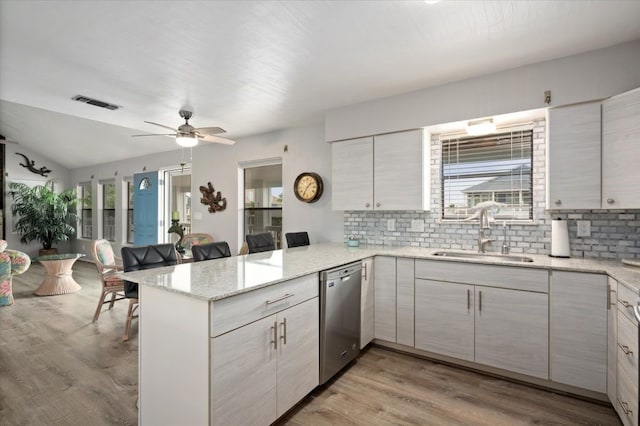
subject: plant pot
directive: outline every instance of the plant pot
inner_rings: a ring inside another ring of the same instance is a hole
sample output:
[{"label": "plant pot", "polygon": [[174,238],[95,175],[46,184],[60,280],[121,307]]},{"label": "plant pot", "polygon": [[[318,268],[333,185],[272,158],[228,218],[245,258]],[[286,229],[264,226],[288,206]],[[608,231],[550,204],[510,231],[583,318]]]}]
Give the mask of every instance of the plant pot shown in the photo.
[{"label": "plant pot", "polygon": [[39,252],[39,256],[51,255],[58,254],[58,249],[56,248],[52,248],[48,249],[40,249]]}]

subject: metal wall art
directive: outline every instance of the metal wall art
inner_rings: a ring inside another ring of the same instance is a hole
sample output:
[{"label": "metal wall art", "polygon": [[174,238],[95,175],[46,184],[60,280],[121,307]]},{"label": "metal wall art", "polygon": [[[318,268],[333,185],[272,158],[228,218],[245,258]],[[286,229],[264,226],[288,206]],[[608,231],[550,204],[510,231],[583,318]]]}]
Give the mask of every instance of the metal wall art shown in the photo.
[{"label": "metal wall art", "polygon": [[216,194],[211,182],[208,182],[208,186],[200,186],[199,189],[202,194],[202,198],[200,200],[201,203],[208,206],[208,212],[213,213],[225,210],[227,205],[226,198],[222,197],[219,190]]},{"label": "metal wall art", "polygon": [[25,160],[26,164],[20,163],[19,163],[21,166],[26,168],[33,173],[46,177],[52,170],[51,170],[44,166],[40,168],[39,169],[35,167],[35,161],[29,160],[27,156],[21,153],[16,153],[16,155],[18,155],[22,156]]}]

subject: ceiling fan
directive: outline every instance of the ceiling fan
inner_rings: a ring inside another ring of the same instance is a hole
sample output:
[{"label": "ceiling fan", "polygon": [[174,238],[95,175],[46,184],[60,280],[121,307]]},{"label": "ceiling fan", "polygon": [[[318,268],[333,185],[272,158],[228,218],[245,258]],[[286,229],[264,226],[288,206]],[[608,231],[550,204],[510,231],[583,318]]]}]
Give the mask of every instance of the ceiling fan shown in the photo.
[{"label": "ceiling fan", "polygon": [[177,144],[183,147],[192,147],[197,145],[198,141],[201,141],[231,145],[235,144],[234,140],[223,138],[216,135],[227,132],[219,127],[209,127],[195,128],[187,122],[192,116],[192,111],[180,110],[178,115],[185,119],[185,124],[180,125],[177,129],[157,123],[148,121],[143,122],[171,130],[174,133],[168,134],[152,134],[132,135],[133,137],[156,136],[160,135],[165,136],[174,136]]}]

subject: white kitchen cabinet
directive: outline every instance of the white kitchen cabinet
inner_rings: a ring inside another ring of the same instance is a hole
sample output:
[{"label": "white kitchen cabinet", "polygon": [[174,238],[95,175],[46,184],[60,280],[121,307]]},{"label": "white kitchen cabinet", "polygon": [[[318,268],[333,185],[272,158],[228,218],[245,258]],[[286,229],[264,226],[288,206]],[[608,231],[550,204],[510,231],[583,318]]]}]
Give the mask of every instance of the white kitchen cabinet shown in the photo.
[{"label": "white kitchen cabinet", "polygon": [[396,316],[396,342],[403,345],[413,347],[414,345],[414,332],[415,318],[414,313],[415,299],[414,276],[414,259],[410,258],[397,258],[396,263],[396,295],[397,299]]},{"label": "white kitchen cabinet", "polygon": [[475,362],[548,380],[549,351],[548,314],[548,294],[489,287],[475,286],[476,307],[475,318]]},{"label": "white kitchen cabinet", "polygon": [[375,304],[374,291],[374,258],[367,258],[362,261],[361,294],[361,316],[360,339],[360,349],[364,348],[369,343],[374,339],[374,308]]},{"label": "white kitchen cabinet", "polygon": [[332,209],[337,210],[426,210],[428,205],[429,178],[429,146],[422,129],[407,131],[337,142],[332,143]]},{"label": "white kitchen cabinet", "polygon": [[392,342],[396,342],[396,309],[397,305],[396,290],[396,257],[376,256],[374,264],[375,275],[374,286],[375,299],[374,318],[374,335],[376,339]]},{"label": "white kitchen cabinet", "polygon": [[547,209],[599,209],[601,205],[601,102],[591,102],[548,109],[548,144],[547,167],[548,180],[547,193]]},{"label": "white kitchen cabinet", "polygon": [[212,385],[215,390],[213,397],[213,417],[215,424],[269,424],[277,418],[276,401],[276,387],[277,359],[274,343],[276,316],[272,315],[217,337],[213,339],[212,346],[213,364]]},{"label": "white kitchen cabinet", "polygon": [[608,284],[606,275],[558,271],[552,271],[550,285],[550,380],[602,393],[607,393],[607,319],[608,313],[607,298]]},{"label": "white kitchen cabinet", "polygon": [[315,298],[278,313],[277,317],[279,337],[277,363],[277,417],[281,416],[303,398],[319,384],[319,322],[313,319],[319,318],[319,299]]},{"label": "white kitchen cabinet", "polygon": [[608,276],[608,292],[607,302],[608,306],[607,311],[607,322],[608,326],[607,337],[607,395],[610,401],[615,405],[617,393],[617,307],[617,289],[618,285],[617,281]]},{"label": "white kitchen cabinet", "polygon": [[214,338],[212,342],[212,386],[217,390],[213,396],[213,420],[215,424],[270,424],[311,391],[319,382],[319,320],[310,320],[319,318],[319,308],[318,297],[307,301]]},{"label": "white kitchen cabinet", "polygon": [[373,154],[373,137],[362,138],[332,143],[332,210],[373,210]]},{"label": "white kitchen cabinet", "polygon": [[640,88],[606,99],[602,105],[602,208],[625,209],[640,208],[640,185],[638,185],[638,165],[640,161]]},{"label": "white kitchen cabinet", "polygon": [[415,348],[474,362],[474,285],[469,285],[422,279],[415,279]]}]

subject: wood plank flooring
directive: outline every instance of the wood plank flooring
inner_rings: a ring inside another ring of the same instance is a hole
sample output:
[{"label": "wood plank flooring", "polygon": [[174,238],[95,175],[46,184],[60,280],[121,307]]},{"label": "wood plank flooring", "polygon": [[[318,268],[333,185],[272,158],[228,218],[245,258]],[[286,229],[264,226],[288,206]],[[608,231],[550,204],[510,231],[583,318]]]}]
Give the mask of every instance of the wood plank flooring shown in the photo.
[{"label": "wood plank flooring", "polygon": [[[35,263],[28,272],[14,278],[15,306],[0,308],[0,425],[137,425],[136,395],[137,391],[137,324],[135,320],[130,342],[121,342],[126,314],[126,301],[118,302],[112,311],[104,310],[95,325],[91,321],[100,290],[100,284],[94,265],[78,261],[74,267],[74,277],[84,288],[79,292],[62,296],[37,297],[32,294],[44,276],[42,267]],[[540,390],[460,369],[415,358],[372,346],[345,372],[314,392],[277,424],[284,425],[516,425],[524,424],[565,425],[621,425],[612,408]]]}]

